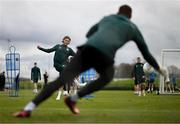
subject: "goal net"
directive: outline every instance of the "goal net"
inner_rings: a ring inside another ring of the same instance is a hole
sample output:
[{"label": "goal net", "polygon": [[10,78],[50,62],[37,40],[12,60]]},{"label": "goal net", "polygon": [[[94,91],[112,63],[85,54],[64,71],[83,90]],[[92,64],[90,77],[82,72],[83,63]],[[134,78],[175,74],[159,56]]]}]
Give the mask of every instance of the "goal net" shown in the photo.
[{"label": "goal net", "polygon": [[167,94],[176,93],[180,93],[180,87],[179,89],[180,85],[180,53],[179,55],[180,49],[162,49],[161,52],[161,66],[167,70],[168,71],[169,81],[167,82],[164,77],[160,75],[160,84],[159,89],[161,94],[165,94],[169,93]]}]

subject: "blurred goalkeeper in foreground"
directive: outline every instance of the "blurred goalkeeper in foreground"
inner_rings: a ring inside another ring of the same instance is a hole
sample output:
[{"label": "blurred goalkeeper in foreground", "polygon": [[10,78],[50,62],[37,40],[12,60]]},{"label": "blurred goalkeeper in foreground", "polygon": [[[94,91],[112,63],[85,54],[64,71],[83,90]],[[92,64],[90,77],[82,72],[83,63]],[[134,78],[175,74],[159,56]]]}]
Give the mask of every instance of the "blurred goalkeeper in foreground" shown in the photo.
[{"label": "blurred goalkeeper in foreground", "polygon": [[96,80],[88,84],[79,91],[75,95],[67,97],[64,100],[66,104],[69,108],[74,114],[78,114],[80,112],[76,105],[77,101],[81,98],[88,94],[90,94],[101,89],[106,85],[112,80],[114,74],[114,70],[113,66],[114,62],[114,58],[116,51],[129,41],[133,40],[136,44],[138,48],[147,62],[155,68],[159,73],[163,74],[163,72],[154,58],[149,51],[148,48],[140,31],[136,25],[130,21],[131,17],[132,11],[131,7],[127,5],[122,5],[119,9],[118,13],[105,17],[92,27],[86,35],[88,39],[86,43],[78,48],[78,51],[70,63],[62,72],[61,76],[54,81],[50,82],[37,96],[24,107],[24,109],[18,112],[14,113],[14,117],[30,117],[31,113],[37,106],[48,98],[63,85],[72,82],[76,76],[85,71],[93,67],[99,74],[99,78]]}]

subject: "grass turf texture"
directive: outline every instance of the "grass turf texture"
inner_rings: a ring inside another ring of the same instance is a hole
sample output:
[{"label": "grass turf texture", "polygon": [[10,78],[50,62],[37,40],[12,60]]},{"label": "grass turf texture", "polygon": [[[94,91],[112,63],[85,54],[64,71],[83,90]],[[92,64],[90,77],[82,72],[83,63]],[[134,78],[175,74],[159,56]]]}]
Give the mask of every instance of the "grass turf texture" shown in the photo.
[{"label": "grass turf texture", "polygon": [[[105,87],[104,89],[109,90],[132,90],[134,86],[134,81],[131,79],[126,79],[124,80],[119,80],[113,81],[106,86]],[[20,89],[33,89],[33,83],[28,81],[24,81],[20,82]],[[177,81],[176,86],[179,87],[180,87],[180,78],[177,78]],[[159,86],[159,81],[160,80],[156,79],[155,83],[154,83],[156,87]],[[42,88],[43,86],[43,82],[39,83],[38,84],[38,88]],[[146,84],[147,86],[147,83]]]},{"label": "grass turf texture", "polygon": [[64,104],[63,100],[59,101],[55,100],[56,96],[56,92],[52,97],[42,104],[32,113],[32,117],[28,118],[16,118],[12,117],[12,113],[16,112],[16,111],[21,109],[26,103],[34,97],[32,90],[20,90],[20,96],[15,98],[16,97],[8,97],[6,93],[0,92],[0,123],[44,123],[42,122],[49,123],[58,123],[56,122],[63,123],[161,123],[180,123],[180,117],[179,119],[180,111],[180,95],[162,95],[148,94],[144,97],[139,97],[134,95],[132,91],[102,91],[92,94],[96,97],[88,100],[86,99],[82,99],[78,102],[78,106],[82,112],[78,115],[73,115]]}]

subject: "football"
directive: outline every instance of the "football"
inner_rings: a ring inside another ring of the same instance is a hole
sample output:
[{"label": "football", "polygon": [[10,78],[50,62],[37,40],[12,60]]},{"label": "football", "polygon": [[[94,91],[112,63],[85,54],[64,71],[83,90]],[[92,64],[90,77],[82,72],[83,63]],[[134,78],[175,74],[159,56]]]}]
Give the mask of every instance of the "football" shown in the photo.
[{"label": "football", "polygon": [[143,67],[144,72],[146,73],[150,73],[154,71],[154,68],[150,65],[147,63],[145,63]]}]

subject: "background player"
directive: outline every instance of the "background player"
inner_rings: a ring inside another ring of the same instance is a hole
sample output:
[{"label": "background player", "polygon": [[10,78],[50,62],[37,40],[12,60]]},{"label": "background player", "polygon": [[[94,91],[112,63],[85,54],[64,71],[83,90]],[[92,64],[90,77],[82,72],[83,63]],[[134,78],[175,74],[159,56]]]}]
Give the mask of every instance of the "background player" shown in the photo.
[{"label": "background player", "polygon": [[143,95],[144,97],[145,95],[145,85],[144,87],[145,83],[144,85],[145,81],[145,74],[143,70],[143,63],[141,63],[141,58],[139,57],[137,57],[137,62],[134,66],[133,71],[132,75],[133,73],[133,77],[135,85],[135,91],[138,95],[139,96]]},{"label": "background player", "polygon": [[169,72],[167,68],[165,68],[165,70],[166,74],[164,78],[165,87],[165,91],[167,94],[168,90],[171,94],[172,92],[170,83]]},{"label": "background player", "polygon": [[147,80],[148,84],[148,88],[147,92],[149,93],[150,91],[152,93],[153,92],[154,84],[156,78],[156,74],[155,71],[153,71],[149,73],[148,78],[148,82]]},{"label": "background player", "polygon": [[0,91],[4,91],[5,89],[5,84],[6,80],[5,76],[5,72],[4,70],[1,74],[0,72]]},{"label": "background player", "polygon": [[33,92],[36,93],[38,93],[38,87],[37,86],[38,80],[41,80],[41,74],[40,69],[41,68],[37,67],[37,63],[35,61],[34,66],[31,70],[31,80],[32,80],[34,84],[34,88]]},{"label": "background player", "polygon": [[49,75],[48,74],[46,70],[44,74],[43,73],[44,81],[44,87],[47,86],[48,80]]},{"label": "background player", "polygon": [[[62,41],[63,44],[59,45],[61,44],[58,44],[53,47],[49,49],[46,49],[39,46],[37,47],[38,49],[48,53],[55,52],[54,59],[54,65],[55,69],[59,72],[59,75],[61,75],[61,73],[68,63],[68,57],[70,56],[74,56],[75,54],[75,53],[69,46],[68,48],[69,43],[70,45],[71,39],[69,36],[65,36]],[[68,95],[68,90],[70,86],[66,84],[67,85],[62,85],[64,86],[60,88],[57,96],[56,100],[60,100],[61,94],[64,87],[64,93],[62,94],[67,95]]]}]

